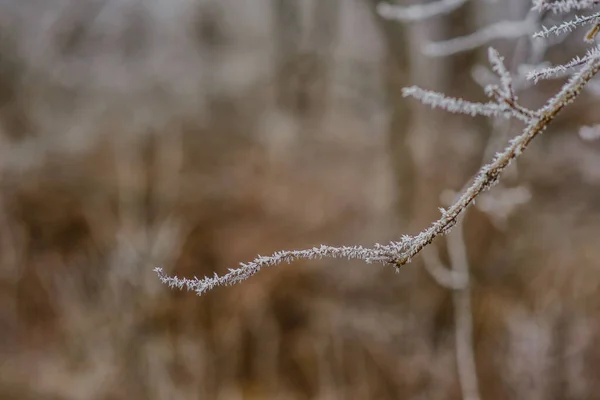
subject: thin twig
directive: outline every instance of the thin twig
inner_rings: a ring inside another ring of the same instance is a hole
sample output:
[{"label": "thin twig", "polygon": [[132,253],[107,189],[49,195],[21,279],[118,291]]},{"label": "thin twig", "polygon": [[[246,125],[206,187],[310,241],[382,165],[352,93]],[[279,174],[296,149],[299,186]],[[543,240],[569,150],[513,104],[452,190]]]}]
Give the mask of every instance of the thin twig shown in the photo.
[{"label": "thin twig", "polygon": [[230,269],[228,273],[222,276],[189,279],[185,278],[171,277],[165,275],[161,268],[154,268],[162,282],[172,287],[185,288],[195,291],[199,295],[220,285],[231,285],[247,279],[264,267],[271,266],[285,262],[289,263],[298,259],[337,258],[360,259],[368,263],[377,262],[393,264],[398,272],[399,267],[407,263],[438,236],[448,233],[456,223],[458,218],[482,192],[492,187],[509,164],[523,152],[533,139],[545,130],[549,124],[567,104],[571,103],[582,91],[584,86],[600,71],[600,57],[594,57],[568,81],[557,95],[550,99],[546,105],[536,112],[535,116],[520,135],[511,140],[503,152],[497,154],[493,161],[481,168],[472,184],[448,210],[443,210],[441,217],[416,236],[404,235],[399,242],[392,242],[387,245],[376,244],[372,249],[359,246],[334,247],[325,245],[305,250],[281,251],[267,257],[260,256],[236,269]]},{"label": "thin twig", "polygon": [[581,92],[586,83],[592,79],[600,70],[600,56],[589,61],[582,70],[575,74],[556,96],[550,99],[546,105],[539,110],[539,116],[533,119],[521,134],[513,139],[503,152],[497,154],[494,160],[480,169],[473,183],[453,205],[436,221],[428,228],[410,240],[413,245],[409,247],[407,251],[394,262],[398,267],[407,263],[425,247],[431,243],[437,236],[448,232],[456,222],[458,218],[477,196],[494,185],[505,168],[510,164],[512,160],[518,157],[534,138],[544,131],[550,123],[566,105],[572,102]]},{"label": "thin twig", "polygon": [[425,269],[436,282],[438,284],[446,289],[455,290],[461,290],[465,288],[467,284],[467,277],[456,273],[444,265],[440,258],[437,250],[435,246],[431,246],[426,249],[422,253]]}]

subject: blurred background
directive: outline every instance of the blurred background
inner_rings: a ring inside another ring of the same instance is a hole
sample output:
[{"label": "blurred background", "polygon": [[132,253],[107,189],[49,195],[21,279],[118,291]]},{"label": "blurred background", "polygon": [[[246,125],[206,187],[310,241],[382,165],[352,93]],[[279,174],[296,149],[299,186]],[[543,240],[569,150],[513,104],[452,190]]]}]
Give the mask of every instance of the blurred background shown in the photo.
[{"label": "blurred background", "polygon": [[[503,36],[446,57],[441,52],[458,43],[427,44],[469,34],[497,22],[531,20],[529,0],[469,1],[447,15],[416,23],[402,23],[381,18],[375,0],[1,0],[0,5],[0,399],[82,400],[143,399],[554,399],[600,399],[600,190],[600,144],[581,140],[578,127],[598,123],[596,84],[579,98],[467,214],[463,224],[395,274],[392,267],[339,260],[307,261],[267,269],[240,285],[217,289],[203,296],[168,289],[159,282],[153,268],[161,265],[167,273],[191,277],[221,273],[260,254],[319,245],[384,243],[423,230],[484,163],[521,129],[521,124],[451,115],[402,98],[401,87],[414,84],[477,101],[485,100],[479,83],[491,79],[485,58],[488,43],[499,48],[511,70],[545,59],[559,64],[584,51],[580,31],[541,50],[529,37],[532,25],[500,30]],[[537,108],[562,85],[560,80],[523,89],[522,103]],[[452,289],[448,268],[469,270],[470,287]],[[474,369],[461,370],[460,347],[471,353]],[[551,15],[534,17],[533,25],[558,18]],[[459,266],[452,248],[467,251]]]}]

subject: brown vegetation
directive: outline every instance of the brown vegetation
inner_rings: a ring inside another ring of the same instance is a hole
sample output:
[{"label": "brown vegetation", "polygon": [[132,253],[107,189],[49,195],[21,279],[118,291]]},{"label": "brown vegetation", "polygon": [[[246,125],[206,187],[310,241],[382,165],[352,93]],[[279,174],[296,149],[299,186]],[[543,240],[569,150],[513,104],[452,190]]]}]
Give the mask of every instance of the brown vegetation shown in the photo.
[{"label": "brown vegetation", "polygon": [[[13,399],[414,399],[461,399],[456,370],[452,292],[438,285],[417,259],[396,275],[392,268],[345,261],[300,262],[263,271],[242,285],[216,290],[202,297],[162,287],[151,269],[159,265],[181,276],[203,276],[233,268],[258,254],[317,245],[384,242],[421,229],[437,216],[444,190],[459,190],[479,166],[490,126],[484,121],[424,110],[401,99],[400,88],[411,82],[460,95],[477,95],[467,71],[480,59],[478,51],[448,59],[427,59],[417,54],[419,35],[450,36],[467,32],[482,16],[475,6],[420,27],[405,27],[378,19],[372,1],[291,1],[215,2],[201,1],[145,2],[60,0],[44,3],[16,0],[0,4],[0,398]],[[464,234],[470,263],[477,372],[482,399],[594,399],[598,392],[600,279],[598,183],[599,143],[582,143],[575,126],[595,122],[592,96],[585,95],[535,144],[503,182],[504,187],[527,186],[532,198],[509,214],[503,225],[476,207],[466,215]],[[550,93],[551,84],[534,88],[526,100],[535,104]],[[449,258],[443,241],[439,242],[442,261]]]}]

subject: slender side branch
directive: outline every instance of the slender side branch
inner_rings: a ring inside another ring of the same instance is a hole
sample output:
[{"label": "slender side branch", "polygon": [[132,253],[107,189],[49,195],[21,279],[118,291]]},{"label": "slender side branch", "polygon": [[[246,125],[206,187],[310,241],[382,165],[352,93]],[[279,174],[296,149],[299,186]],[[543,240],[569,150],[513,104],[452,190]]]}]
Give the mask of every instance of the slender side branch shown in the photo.
[{"label": "slender side branch", "polygon": [[542,79],[548,79],[569,73],[572,69],[580,66],[600,56],[600,47],[596,47],[587,51],[587,53],[582,57],[577,56],[569,62],[565,64],[554,66],[532,71],[527,75],[527,79],[532,80],[536,83]]},{"label": "slender side branch", "polygon": [[551,35],[559,35],[564,33],[568,33],[583,25],[596,23],[597,19],[600,17],[600,13],[593,13],[595,14],[584,16],[576,16],[571,20],[560,23],[562,24],[555,25],[549,28],[542,26],[540,31],[534,33],[533,38],[543,38],[547,37]]},{"label": "slender side branch", "polygon": [[600,0],[533,0],[534,7],[532,9],[540,11],[545,10],[549,10],[556,13],[567,13],[575,10],[579,10],[588,9],[600,4]]},{"label": "slender side branch", "polygon": [[512,99],[516,100],[517,98],[513,85],[511,75],[506,67],[504,63],[504,58],[500,55],[496,49],[490,47],[488,51],[488,57],[492,66],[493,71],[497,73],[500,78],[501,83],[504,95]]},{"label": "slender side branch", "polygon": [[548,125],[565,106],[573,101],[581,92],[586,83],[592,79],[600,70],[600,57],[597,56],[588,62],[582,70],[572,76],[557,95],[550,99],[546,105],[539,110],[539,115],[530,122],[521,135],[515,137],[504,151],[498,154],[492,162],[482,167],[473,183],[459,199],[436,221],[431,226],[409,241],[408,251],[396,259],[395,263],[398,267],[408,262],[426,246],[430,244],[438,235],[447,233],[455,224],[457,219],[479,194],[488,189],[496,183],[500,174],[514,159],[520,155],[533,139],[546,129]]},{"label": "slender side branch", "polygon": [[494,85],[490,85],[486,87],[486,93],[491,97],[495,98],[498,103],[503,105],[512,112],[511,116],[513,116],[527,123],[533,118],[537,118],[538,114],[537,112],[526,108],[522,106],[516,102],[516,97],[512,96],[512,97],[507,96],[506,92],[499,90],[501,89]]},{"label": "slender side branch", "polygon": [[154,270],[158,275],[162,282],[172,287],[176,287],[180,289],[194,290],[199,295],[212,289],[217,286],[230,285],[243,281],[260,271],[262,267],[272,266],[283,263],[290,263],[297,260],[302,259],[340,258],[355,259],[360,259],[368,263],[377,262],[385,263],[393,261],[390,255],[391,251],[390,246],[385,246],[377,245],[373,248],[365,248],[361,246],[353,246],[335,247],[322,245],[319,247],[315,247],[311,249],[287,251],[279,251],[268,257],[263,256],[259,256],[252,261],[247,263],[241,263],[241,267],[236,269],[230,269],[226,275],[220,276],[216,274],[212,278],[206,277],[202,279],[195,277],[191,279],[186,278],[170,277],[164,274],[162,268],[155,268]]},{"label": "slender side branch", "polygon": [[260,256],[248,263],[242,263],[240,268],[230,269],[228,273],[222,276],[189,279],[166,276],[161,268],[154,269],[162,282],[172,287],[183,288],[194,291],[199,295],[220,285],[231,285],[244,280],[259,272],[261,268],[285,262],[289,263],[298,259],[337,258],[360,259],[368,263],[376,262],[393,264],[398,272],[399,267],[407,263],[438,236],[448,233],[456,223],[458,218],[475,199],[480,194],[494,185],[503,171],[529,144],[536,136],[540,134],[564,107],[575,99],[582,91],[584,87],[600,70],[600,55],[595,54],[580,71],[573,75],[557,95],[550,99],[544,107],[534,113],[527,121],[527,126],[521,134],[513,139],[503,152],[497,154],[492,162],[482,167],[471,185],[448,210],[442,210],[442,216],[423,231],[415,236],[404,235],[399,242],[392,242],[387,245],[376,244],[372,249],[360,246],[342,247],[321,246],[305,250],[281,251],[267,257]]},{"label": "slender side branch", "polygon": [[462,113],[472,116],[481,115],[489,117],[503,117],[508,118],[515,116],[513,110],[505,104],[495,102],[481,103],[477,103],[471,102],[458,98],[449,97],[441,93],[422,89],[416,86],[412,86],[403,89],[403,93],[404,97],[412,97],[425,104],[429,105],[433,108],[440,108],[453,113]]}]

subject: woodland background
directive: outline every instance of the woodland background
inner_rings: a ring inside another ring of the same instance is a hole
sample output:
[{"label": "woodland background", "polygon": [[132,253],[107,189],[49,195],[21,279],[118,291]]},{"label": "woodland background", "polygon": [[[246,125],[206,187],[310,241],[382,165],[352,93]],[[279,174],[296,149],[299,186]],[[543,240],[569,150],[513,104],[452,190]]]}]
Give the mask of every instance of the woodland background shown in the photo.
[{"label": "woodland background", "polygon": [[[56,400],[173,399],[461,399],[456,366],[452,291],[439,285],[425,269],[421,255],[396,274],[392,267],[339,260],[300,262],[265,270],[243,284],[215,290],[201,297],[163,287],[152,270],[156,265],[180,276],[203,276],[233,268],[261,253],[326,244],[381,243],[421,230],[439,215],[445,193],[460,190],[490,155],[483,154],[494,128],[490,121],[447,114],[401,98],[401,87],[414,84],[480,101],[484,95],[472,77],[472,68],[485,62],[486,47],[448,57],[424,57],[423,43],[467,34],[498,20],[522,20],[530,7],[528,0],[471,1],[452,14],[419,24],[389,22],[376,15],[375,0],[7,0],[0,2],[0,398]],[[468,212],[463,232],[470,265],[477,375],[482,399],[600,399],[600,189],[600,144],[583,142],[576,132],[579,125],[598,123],[597,101],[589,92],[568,108],[486,197]],[[492,41],[515,67],[528,38]],[[561,83],[540,83],[522,96],[525,104],[540,105]],[[579,34],[550,51],[548,60],[562,63],[578,52]],[[513,188],[522,200],[502,209],[501,198]],[[521,128],[515,123],[506,126],[497,148]],[[444,240],[437,240],[442,259],[447,259]]]}]

